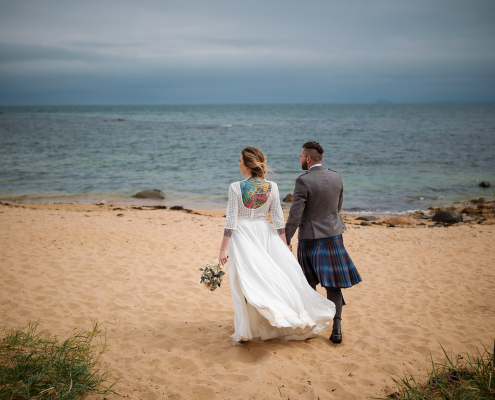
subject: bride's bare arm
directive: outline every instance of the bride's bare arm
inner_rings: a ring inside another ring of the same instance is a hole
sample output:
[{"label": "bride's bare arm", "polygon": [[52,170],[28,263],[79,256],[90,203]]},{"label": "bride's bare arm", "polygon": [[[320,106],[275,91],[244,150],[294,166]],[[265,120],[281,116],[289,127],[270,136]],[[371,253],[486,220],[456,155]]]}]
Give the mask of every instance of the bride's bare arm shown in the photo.
[{"label": "bride's bare arm", "polygon": [[233,231],[233,229],[225,229],[223,238],[220,249],[219,260],[219,264],[223,265],[227,263],[228,251],[228,244],[232,235]]}]

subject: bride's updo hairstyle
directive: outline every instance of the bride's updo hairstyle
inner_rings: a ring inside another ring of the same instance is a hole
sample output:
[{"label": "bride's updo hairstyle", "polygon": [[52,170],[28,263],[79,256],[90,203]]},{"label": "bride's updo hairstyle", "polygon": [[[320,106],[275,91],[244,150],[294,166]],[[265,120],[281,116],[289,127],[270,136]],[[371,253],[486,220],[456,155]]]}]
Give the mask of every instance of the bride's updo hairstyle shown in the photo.
[{"label": "bride's updo hairstyle", "polygon": [[267,172],[272,172],[270,168],[267,164],[266,157],[263,152],[259,149],[254,147],[246,147],[241,151],[243,161],[245,166],[251,170],[252,177],[256,178],[260,178],[264,179]]}]

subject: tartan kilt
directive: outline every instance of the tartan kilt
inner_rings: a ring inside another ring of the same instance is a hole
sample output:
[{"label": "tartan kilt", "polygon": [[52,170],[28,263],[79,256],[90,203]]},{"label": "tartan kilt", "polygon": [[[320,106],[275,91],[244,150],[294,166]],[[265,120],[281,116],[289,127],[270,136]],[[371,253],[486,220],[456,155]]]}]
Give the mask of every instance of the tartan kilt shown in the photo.
[{"label": "tartan kilt", "polygon": [[334,237],[315,239],[299,239],[297,252],[298,260],[309,284],[313,286],[319,283],[322,287],[347,288],[357,284],[362,280],[356,268],[346,250],[344,246],[342,234]]}]

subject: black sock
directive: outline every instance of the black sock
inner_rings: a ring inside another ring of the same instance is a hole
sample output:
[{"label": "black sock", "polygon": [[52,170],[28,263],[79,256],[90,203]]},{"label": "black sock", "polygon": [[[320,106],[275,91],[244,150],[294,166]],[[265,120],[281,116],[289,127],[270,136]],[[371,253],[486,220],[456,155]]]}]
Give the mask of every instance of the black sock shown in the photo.
[{"label": "black sock", "polygon": [[340,327],[340,325],[342,314],[343,298],[341,290],[341,288],[337,288],[325,287],[325,288],[327,292],[327,299],[331,301],[335,304],[336,308],[336,311],[333,324],[334,328]]}]

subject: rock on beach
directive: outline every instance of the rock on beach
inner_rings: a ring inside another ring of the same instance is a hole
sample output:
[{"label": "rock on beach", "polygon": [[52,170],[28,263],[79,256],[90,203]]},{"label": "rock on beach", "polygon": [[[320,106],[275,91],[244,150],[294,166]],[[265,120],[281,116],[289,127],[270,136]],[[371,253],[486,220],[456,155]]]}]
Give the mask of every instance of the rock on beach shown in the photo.
[{"label": "rock on beach", "polygon": [[478,185],[481,187],[486,188],[490,187],[490,183],[487,181],[483,181]]},{"label": "rock on beach", "polygon": [[471,207],[467,207],[461,210],[463,211],[460,211],[464,214],[472,216],[473,215],[477,215],[482,213],[482,210],[477,208]]},{"label": "rock on beach", "polygon": [[454,223],[463,222],[463,217],[460,211],[454,210],[448,210],[446,211],[438,212],[433,216],[432,221],[437,222],[450,223]]},{"label": "rock on beach", "polygon": [[139,198],[156,199],[164,199],[165,197],[162,191],[157,189],[153,189],[155,190],[146,190],[139,192],[131,197],[135,198]]},{"label": "rock on beach", "polygon": [[369,221],[376,221],[377,219],[377,217],[373,216],[361,216],[357,218],[356,219],[356,220]]},{"label": "rock on beach", "polygon": [[478,197],[480,198],[475,198],[470,200],[470,203],[477,204],[481,204],[485,203],[485,198],[483,197]]},{"label": "rock on beach", "polygon": [[289,193],[290,194],[287,194],[283,200],[283,202],[292,202],[293,200],[293,194]]}]

